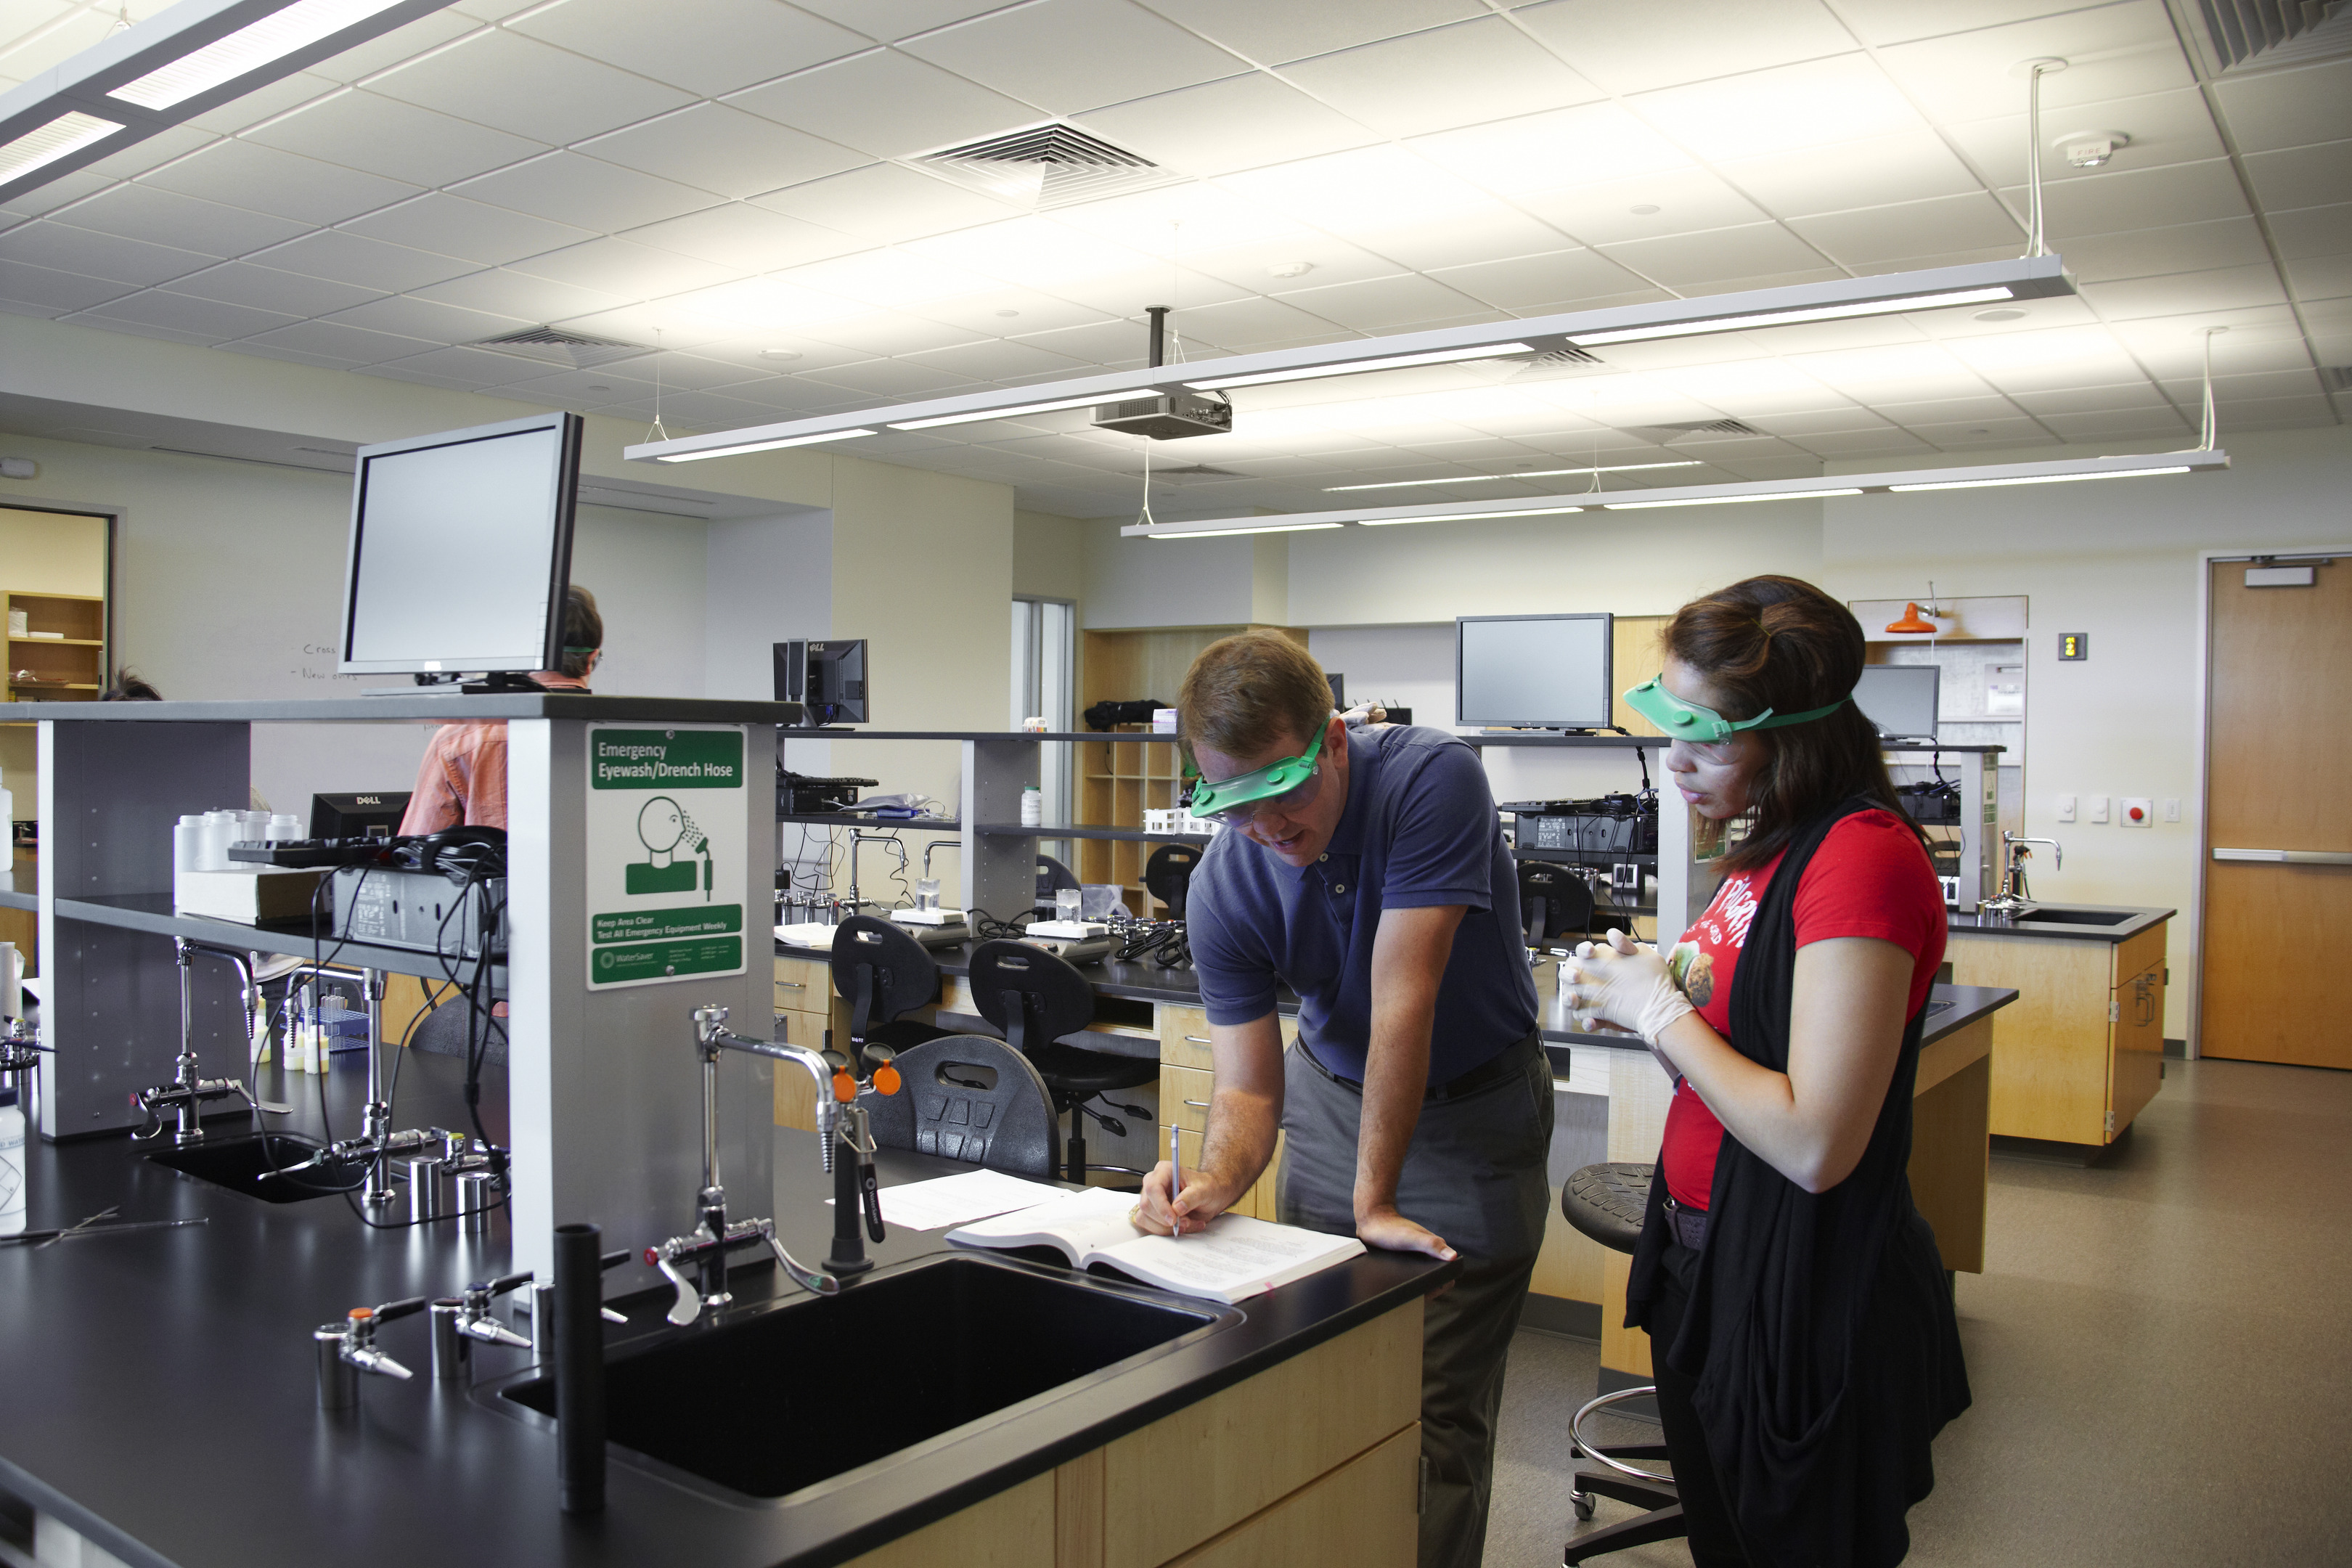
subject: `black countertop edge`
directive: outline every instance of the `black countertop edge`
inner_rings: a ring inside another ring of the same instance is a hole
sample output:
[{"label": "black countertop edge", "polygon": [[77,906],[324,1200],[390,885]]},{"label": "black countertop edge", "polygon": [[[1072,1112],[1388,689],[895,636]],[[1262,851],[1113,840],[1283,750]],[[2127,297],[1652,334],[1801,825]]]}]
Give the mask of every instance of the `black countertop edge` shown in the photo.
[{"label": "black countertop edge", "polygon": [[351,722],[466,720],[565,719],[610,721],[794,724],[802,712],[799,703],[546,692],[487,695],[410,695],[405,688],[400,696],[214,701],[183,700],[128,703],[46,702],[13,705],[10,721],[46,720],[101,722]]},{"label": "black countertop edge", "polygon": [[2105,905],[2050,900],[2034,903],[2033,908],[2050,911],[2074,910],[2128,917],[2115,924],[2076,924],[2039,921],[2020,922],[2012,919],[1979,913],[1948,913],[1948,930],[1953,935],[1976,935],[2029,939],[2086,941],[2118,944],[2171,919],[2178,911],[2168,908]]}]

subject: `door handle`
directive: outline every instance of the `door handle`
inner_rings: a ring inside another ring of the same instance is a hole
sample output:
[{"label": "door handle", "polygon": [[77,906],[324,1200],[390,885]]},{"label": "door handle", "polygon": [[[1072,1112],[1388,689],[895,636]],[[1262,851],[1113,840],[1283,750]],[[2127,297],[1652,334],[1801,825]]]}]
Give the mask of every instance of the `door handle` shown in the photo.
[{"label": "door handle", "polygon": [[2352,867],[2352,852],[2285,849],[2218,847],[2211,851],[2213,860],[2343,867]]}]

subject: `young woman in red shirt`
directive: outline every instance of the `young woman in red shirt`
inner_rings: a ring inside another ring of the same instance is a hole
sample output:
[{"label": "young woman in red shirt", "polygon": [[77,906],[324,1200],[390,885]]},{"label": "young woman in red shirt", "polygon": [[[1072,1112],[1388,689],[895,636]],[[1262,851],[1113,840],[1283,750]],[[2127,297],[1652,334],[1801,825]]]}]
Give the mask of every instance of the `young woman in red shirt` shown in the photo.
[{"label": "young woman in red shirt", "polygon": [[1850,700],[1864,661],[1864,637],[1851,613],[1810,583],[1766,575],[1686,604],[1664,630],[1664,673],[1627,697],[1671,739],[1665,767],[1683,801],[1711,824],[1746,820],[1748,832],[1716,862],[1722,882],[1707,910],[1664,955],[1622,938],[1580,947],[1561,976],[1581,1017],[1643,1036],[1675,1082],[1647,1220],[1633,1262],[1627,1321],[1649,1331],[1661,1415],[1697,1568],[1882,1568],[1908,1551],[1904,1512],[1933,1488],[1928,1442],[1969,1400],[1947,1275],[1907,1184],[1913,1087],[1926,1002],[1946,941],[1944,900],[1918,834],[1898,805],[1872,726]]}]

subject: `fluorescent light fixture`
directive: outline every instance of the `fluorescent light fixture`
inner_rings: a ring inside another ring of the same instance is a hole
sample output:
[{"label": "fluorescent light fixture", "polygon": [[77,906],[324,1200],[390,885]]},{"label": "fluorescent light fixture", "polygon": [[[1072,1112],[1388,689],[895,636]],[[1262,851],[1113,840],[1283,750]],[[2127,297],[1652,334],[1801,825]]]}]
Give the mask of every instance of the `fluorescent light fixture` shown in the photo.
[{"label": "fluorescent light fixture", "polygon": [[1281,523],[1264,526],[1184,530],[1167,528],[1150,531],[1146,536],[1161,539],[1192,539],[1229,537],[1250,534],[1294,532],[1338,529],[1344,525],[1338,522],[1307,522],[1303,523]]},{"label": "fluorescent light fixture", "polygon": [[958,414],[952,414],[890,423],[891,429],[910,431],[1028,416],[1157,395],[1156,387],[1144,386]]},{"label": "fluorescent light fixture", "polygon": [[5,184],[68,156],[125,129],[122,125],[71,110],[0,146],[0,184]]},{"label": "fluorescent light fixture", "polygon": [[1613,510],[1720,504],[1853,496],[1864,493],[1859,487],[1841,487],[1784,490],[1741,494],[1731,494],[1604,503],[1604,510]]},{"label": "fluorescent light fixture", "polygon": [[1801,323],[1849,319],[1960,306],[2017,298],[2008,287],[1990,287],[1868,301],[1715,317],[1695,321],[1571,335],[1569,342],[1585,347]]},{"label": "fluorescent light fixture", "polygon": [[660,457],[655,460],[669,463],[691,462],[715,458],[809,445],[816,443],[877,435],[877,431],[872,428],[855,428],[814,435],[739,444]]},{"label": "fluorescent light fixture", "polygon": [[1395,489],[1553,477],[1664,469],[1702,466],[1699,460],[1575,468],[1551,470],[1536,470],[1494,474],[1444,477],[1434,479],[1327,487],[1324,493],[1345,493]]},{"label": "fluorescent light fixture", "polygon": [[2076,482],[2094,479],[2177,475],[2193,471],[2186,466],[2162,466],[2085,472],[1955,479],[1890,485],[1888,489],[1899,493],[1906,493],[2026,485]]},{"label": "fluorescent light fixture", "polygon": [[202,93],[257,70],[278,59],[360,23],[398,4],[400,0],[298,0],[288,6],[110,91],[108,96],[152,110],[163,111]]},{"label": "fluorescent light fixture", "polygon": [[1364,518],[1358,520],[1360,527],[1391,526],[1427,522],[1524,517],[1579,512],[1589,509],[1581,505],[1564,505],[1508,510],[1461,512],[1404,517]]},{"label": "fluorescent light fixture", "polygon": [[1338,376],[1369,372],[1470,362],[1536,352],[1534,346],[1519,341],[1465,350],[1449,350],[1365,359],[1339,363],[1186,381],[1185,385],[1193,390],[1208,391]]}]

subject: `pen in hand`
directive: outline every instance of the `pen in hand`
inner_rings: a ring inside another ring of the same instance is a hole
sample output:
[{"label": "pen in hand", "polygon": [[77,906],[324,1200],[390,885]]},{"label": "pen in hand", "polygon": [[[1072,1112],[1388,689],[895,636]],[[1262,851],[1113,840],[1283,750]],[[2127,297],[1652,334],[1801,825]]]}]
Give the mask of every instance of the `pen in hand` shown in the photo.
[{"label": "pen in hand", "polygon": [[1171,1239],[1181,1239],[1181,1220],[1175,1208],[1175,1202],[1181,1190],[1180,1128],[1171,1125],[1169,1137],[1171,1173],[1170,1192]]}]

